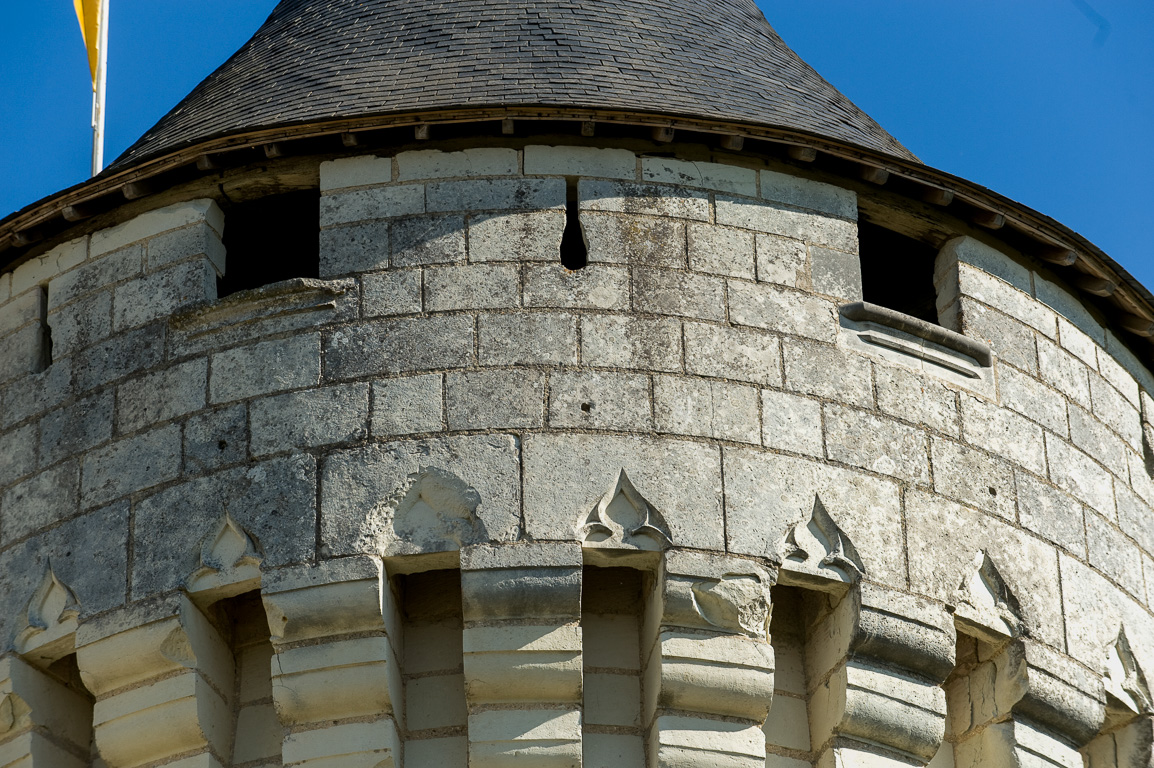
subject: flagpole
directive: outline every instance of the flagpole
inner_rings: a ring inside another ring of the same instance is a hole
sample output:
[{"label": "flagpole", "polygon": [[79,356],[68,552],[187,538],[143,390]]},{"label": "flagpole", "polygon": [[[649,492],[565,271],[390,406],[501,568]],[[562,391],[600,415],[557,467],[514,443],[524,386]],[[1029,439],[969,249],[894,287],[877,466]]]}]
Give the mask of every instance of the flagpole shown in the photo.
[{"label": "flagpole", "polygon": [[98,175],[104,169],[104,143],[107,69],[107,49],[109,18],[109,0],[100,0],[100,8],[98,14],[98,34],[97,53],[98,59],[96,77],[94,84],[93,111],[92,119],[93,135],[92,176]]}]

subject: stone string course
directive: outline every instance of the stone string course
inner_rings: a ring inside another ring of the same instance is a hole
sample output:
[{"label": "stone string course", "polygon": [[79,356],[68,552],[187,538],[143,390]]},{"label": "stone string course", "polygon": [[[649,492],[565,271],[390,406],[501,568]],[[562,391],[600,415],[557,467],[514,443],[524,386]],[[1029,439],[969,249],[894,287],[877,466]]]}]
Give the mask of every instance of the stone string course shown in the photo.
[{"label": "stone string course", "polygon": [[[1150,471],[1154,378],[1072,295],[1040,273],[969,237],[950,241],[937,260],[940,312],[957,330],[994,348],[996,388],[979,392],[923,367],[848,348],[837,308],[860,298],[855,193],[782,173],[587,148],[532,146],[344,159],[321,164],[321,280],[295,280],[216,301],[216,276],[229,267],[220,236],[228,222],[213,201],[183,202],[55,248],[0,279],[0,643],[21,654],[71,619],[82,679],[96,698],[96,739],[110,766],[177,765],[166,757],[204,753],[181,766],[231,765],[225,737],[209,734],[203,689],[229,706],[227,647],[200,612],[228,592],[224,575],[199,598],[189,574],[260,564],[235,582],[261,585],[272,631],[274,684],[302,691],[292,704],[272,695],[241,697],[239,709],[289,730],[274,765],[334,766],[336,742],[372,744],[354,765],[436,765],[563,765],[590,764],[640,765],[641,753],[669,764],[764,765],[797,768],[874,742],[923,766],[941,749],[972,750],[1026,750],[1041,765],[1067,765],[1101,730],[1111,658],[1124,631],[1128,662],[1154,673],[1154,482]],[[635,564],[652,574],[630,637],[643,656],[639,669],[583,661],[593,627],[618,627],[626,618],[581,613],[582,542],[587,565]],[[708,618],[707,580],[744,610],[775,582],[805,592],[795,610],[815,626],[840,627],[828,648],[795,627],[781,630],[776,681],[765,630]],[[460,572],[464,614],[407,620],[379,578],[422,555]],[[918,737],[891,744],[847,714],[825,722],[816,714],[886,686],[892,672],[917,684],[892,695],[928,723]],[[984,720],[956,723],[954,698],[980,678],[984,653],[1013,655],[1031,693]],[[185,743],[131,744],[117,719],[158,705],[162,681],[172,702],[199,701],[200,735]],[[986,631],[969,667],[952,613],[964,610],[977,556],[995,564],[976,573],[1021,627]],[[625,540],[651,528],[603,523],[638,560],[592,559],[585,516],[601,502],[608,517],[646,510],[659,547]],[[572,272],[558,264],[568,179],[575,177],[589,266]],[[636,712],[591,718],[589,690],[636,690],[662,692]],[[499,692],[478,683],[521,655],[544,659],[541,685],[512,681]],[[830,549],[844,536],[865,577],[805,560],[804,535]],[[399,638],[465,638],[458,654],[412,666]],[[364,672],[346,681],[360,709],[334,714],[325,670],[345,664]],[[0,670],[0,701],[11,687],[44,674],[13,655]],[[500,606],[504,573],[539,585],[527,605]],[[774,715],[783,717],[808,701],[812,742],[799,743]],[[152,660],[138,671],[111,669],[112,639]],[[464,697],[456,721],[420,710],[447,690]],[[737,664],[748,696],[707,690]],[[213,564],[218,541],[240,541],[237,560]],[[711,747],[700,733],[718,717],[733,726]],[[326,619],[325,600],[362,608]],[[705,683],[691,672],[704,664],[721,676]],[[177,636],[194,661],[172,660]],[[834,595],[818,609],[811,594]]]}]

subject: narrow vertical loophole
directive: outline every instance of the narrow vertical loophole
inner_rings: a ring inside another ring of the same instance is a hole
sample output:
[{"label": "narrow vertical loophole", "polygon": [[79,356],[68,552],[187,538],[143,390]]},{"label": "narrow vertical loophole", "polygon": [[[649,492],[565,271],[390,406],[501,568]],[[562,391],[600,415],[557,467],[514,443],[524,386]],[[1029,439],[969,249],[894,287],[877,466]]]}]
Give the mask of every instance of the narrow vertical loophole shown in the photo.
[{"label": "narrow vertical loophole", "polygon": [[48,321],[48,315],[49,299],[47,286],[41,286],[39,293],[39,309],[41,333],[40,356],[36,366],[37,372],[46,370],[53,363],[53,351],[52,331]]},{"label": "narrow vertical loophole", "polygon": [[581,226],[579,212],[578,181],[576,177],[567,179],[566,211],[566,223],[560,247],[560,256],[562,265],[569,270],[576,270],[584,268],[588,262],[587,246]]}]

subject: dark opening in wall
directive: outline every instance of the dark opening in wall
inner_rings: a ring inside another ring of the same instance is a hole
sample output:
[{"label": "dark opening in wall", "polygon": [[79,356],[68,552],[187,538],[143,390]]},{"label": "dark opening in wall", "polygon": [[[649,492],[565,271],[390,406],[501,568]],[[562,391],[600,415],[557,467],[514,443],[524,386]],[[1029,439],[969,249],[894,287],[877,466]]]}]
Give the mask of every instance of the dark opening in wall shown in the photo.
[{"label": "dark opening in wall", "polygon": [[42,286],[39,291],[40,339],[39,357],[34,368],[34,372],[42,372],[52,365],[53,359],[53,349],[52,330],[48,322],[49,295],[47,286]]},{"label": "dark opening in wall", "polygon": [[225,212],[225,231],[223,240],[226,250],[226,275],[218,280],[218,297],[293,278],[318,278],[319,271],[319,190],[305,190],[260,198],[252,201],[230,205]]},{"label": "dark opening in wall", "polygon": [[567,179],[566,222],[560,248],[561,264],[568,269],[573,270],[584,268],[587,264],[588,258],[587,247],[580,223],[579,210],[578,183],[576,178]]},{"label": "dark opening in wall", "polygon": [[936,305],[936,292],[933,280],[937,250],[930,245],[869,222],[861,221],[859,225],[859,241],[863,296],[864,300],[935,324],[939,323]]}]

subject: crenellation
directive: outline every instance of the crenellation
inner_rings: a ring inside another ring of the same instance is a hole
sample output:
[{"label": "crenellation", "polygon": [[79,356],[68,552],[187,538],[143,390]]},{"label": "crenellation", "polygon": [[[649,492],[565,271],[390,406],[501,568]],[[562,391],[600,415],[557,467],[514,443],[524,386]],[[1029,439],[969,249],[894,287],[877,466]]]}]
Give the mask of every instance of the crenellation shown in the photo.
[{"label": "crenellation", "polygon": [[756,197],[758,188],[758,174],[755,169],[741,167],[725,163],[688,161],[667,157],[641,157],[641,177],[643,181],[702,188],[752,197]]},{"label": "crenellation", "polygon": [[783,173],[763,169],[760,173],[760,196],[766,200],[794,206],[850,220],[857,220],[858,215],[857,195],[852,191],[830,184],[814,181]]},{"label": "crenellation", "polygon": [[14,332],[28,325],[39,322],[42,318],[42,296],[40,292],[31,291],[25,293],[13,300],[0,306],[0,336],[4,336]]}]

